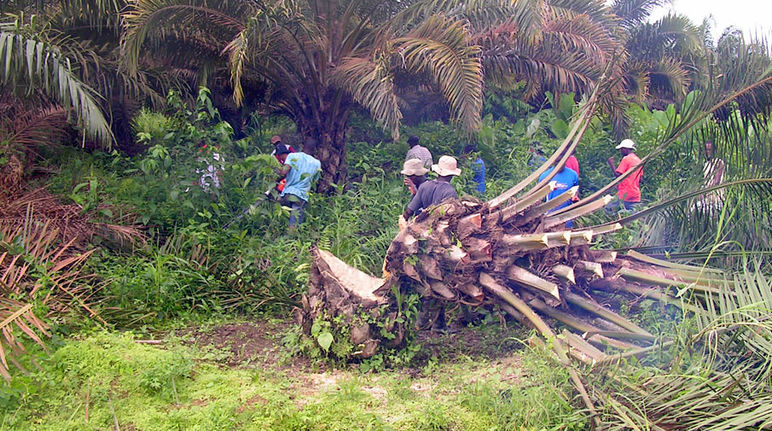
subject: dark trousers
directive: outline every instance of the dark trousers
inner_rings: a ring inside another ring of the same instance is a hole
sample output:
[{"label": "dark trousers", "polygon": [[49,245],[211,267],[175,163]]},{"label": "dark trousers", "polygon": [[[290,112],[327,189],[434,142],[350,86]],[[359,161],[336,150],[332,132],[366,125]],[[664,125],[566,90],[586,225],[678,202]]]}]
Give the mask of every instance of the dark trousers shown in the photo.
[{"label": "dark trousers", "polygon": [[296,196],[288,193],[282,197],[281,202],[282,205],[290,208],[289,226],[294,227],[302,223],[304,218],[305,209],[307,202]]}]

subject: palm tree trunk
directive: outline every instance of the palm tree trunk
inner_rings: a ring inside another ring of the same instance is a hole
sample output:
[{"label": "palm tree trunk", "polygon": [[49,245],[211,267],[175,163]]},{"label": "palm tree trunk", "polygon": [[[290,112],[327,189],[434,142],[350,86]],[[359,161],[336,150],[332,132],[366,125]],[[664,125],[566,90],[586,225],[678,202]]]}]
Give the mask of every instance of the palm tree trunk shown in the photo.
[{"label": "palm tree trunk", "polygon": [[346,126],[348,115],[344,114],[337,118],[322,124],[298,122],[298,129],[305,138],[314,138],[316,145],[304,144],[304,151],[320,160],[322,171],[317,186],[317,193],[331,194],[336,190],[335,185],[343,185],[346,180]]}]

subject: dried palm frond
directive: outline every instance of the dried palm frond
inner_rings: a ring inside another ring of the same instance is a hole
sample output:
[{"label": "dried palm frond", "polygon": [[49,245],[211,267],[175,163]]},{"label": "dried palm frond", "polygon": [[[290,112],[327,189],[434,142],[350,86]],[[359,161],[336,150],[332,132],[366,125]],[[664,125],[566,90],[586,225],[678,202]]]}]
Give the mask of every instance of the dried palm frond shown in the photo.
[{"label": "dried palm frond", "polygon": [[[49,224],[33,227],[29,219],[27,224],[18,228],[0,227],[0,333],[0,373],[6,380],[10,380],[9,362],[24,370],[15,357],[26,353],[21,336],[14,335],[17,328],[25,336],[46,349],[43,341],[38,333],[49,337],[49,326],[31,311],[35,300],[47,309],[46,319],[55,319],[72,312],[81,313],[106,325],[96,310],[94,297],[102,288],[93,274],[82,274],[82,267],[93,251],[80,252],[73,245],[75,238],[66,243],[60,242],[58,229]],[[20,297],[26,302],[19,302]]]},{"label": "dried palm frond", "polygon": [[94,276],[81,274],[81,268],[93,251],[80,252],[74,245],[75,238],[66,243],[60,243],[58,229],[48,224],[34,228],[28,224],[16,229],[0,228],[0,293],[4,296],[12,294],[17,297],[43,297],[42,302],[49,307],[49,317],[75,310],[85,310],[89,316],[100,320],[89,301],[96,291],[93,286]]},{"label": "dried palm frond", "polygon": [[10,194],[0,193],[0,230],[7,231],[17,231],[22,228],[31,230],[35,230],[40,228],[53,229],[57,232],[58,238],[62,243],[70,243],[74,246],[81,249],[96,235],[113,239],[119,242],[132,242],[136,240],[143,241],[144,237],[140,229],[127,218],[125,225],[93,222],[89,213],[84,212],[83,208],[77,204],[63,204],[43,187],[27,192],[17,190],[17,193]]}]

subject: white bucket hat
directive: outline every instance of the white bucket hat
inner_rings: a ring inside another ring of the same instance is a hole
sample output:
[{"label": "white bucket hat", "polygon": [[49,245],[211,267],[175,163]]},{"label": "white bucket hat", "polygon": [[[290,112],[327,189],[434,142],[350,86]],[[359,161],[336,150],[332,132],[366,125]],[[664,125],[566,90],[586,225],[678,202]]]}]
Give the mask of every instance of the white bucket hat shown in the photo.
[{"label": "white bucket hat", "polygon": [[407,176],[417,176],[424,175],[430,171],[424,166],[423,160],[417,159],[409,159],[404,162],[403,167],[401,174]]},{"label": "white bucket hat", "polygon": [[461,174],[461,170],[457,166],[457,161],[453,156],[442,155],[437,164],[432,165],[432,170],[441,176],[457,176]]},{"label": "white bucket hat", "polygon": [[635,143],[633,140],[629,139],[625,139],[620,142],[620,144],[616,146],[616,149],[624,149],[622,148],[631,149],[635,150]]}]

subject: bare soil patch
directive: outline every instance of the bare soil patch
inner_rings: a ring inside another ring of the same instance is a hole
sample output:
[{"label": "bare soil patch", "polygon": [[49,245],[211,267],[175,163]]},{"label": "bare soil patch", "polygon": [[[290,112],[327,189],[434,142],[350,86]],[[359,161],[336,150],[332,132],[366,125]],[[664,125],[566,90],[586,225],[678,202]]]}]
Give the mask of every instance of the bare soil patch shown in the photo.
[{"label": "bare soil patch", "polygon": [[[259,320],[252,322],[228,323],[216,326],[204,327],[190,327],[178,332],[185,344],[217,350],[222,357],[218,360],[229,367],[260,367],[284,372],[291,376],[307,379],[312,378],[307,373],[318,376],[322,381],[330,369],[325,363],[315,363],[303,356],[290,357],[282,343],[283,336],[296,323],[290,319],[285,320]],[[456,327],[452,333],[438,333],[430,331],[420,331],[416,337],[416,342],[422,346],[411,367],[402,370],[413,378],[421,374],[420,368],[430,360],[442,362],[451,362],[461,358],[482,358],[505,361],[522,347],[521,339],[525,337],[524,331],[511,325],[490,324],[478,327]],[[321,382],[309,382],[317,386]]]}]

